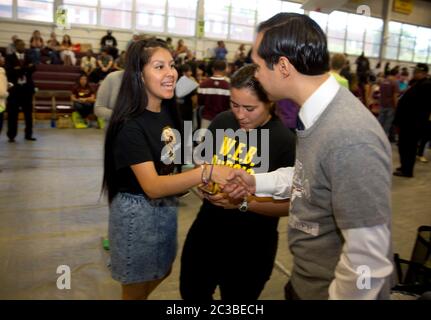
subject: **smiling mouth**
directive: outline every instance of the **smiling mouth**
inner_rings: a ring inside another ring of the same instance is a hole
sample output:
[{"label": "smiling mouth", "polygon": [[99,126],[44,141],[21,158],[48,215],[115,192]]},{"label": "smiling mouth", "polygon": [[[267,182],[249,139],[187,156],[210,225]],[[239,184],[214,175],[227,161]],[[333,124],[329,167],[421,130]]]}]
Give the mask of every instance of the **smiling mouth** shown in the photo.
[{"label": "smiling mouth", "polygon": [[164,87],[164,88],[172,90],[174,87],[174,82],[164,82],[166,83],[162,83],[162,87]]}]

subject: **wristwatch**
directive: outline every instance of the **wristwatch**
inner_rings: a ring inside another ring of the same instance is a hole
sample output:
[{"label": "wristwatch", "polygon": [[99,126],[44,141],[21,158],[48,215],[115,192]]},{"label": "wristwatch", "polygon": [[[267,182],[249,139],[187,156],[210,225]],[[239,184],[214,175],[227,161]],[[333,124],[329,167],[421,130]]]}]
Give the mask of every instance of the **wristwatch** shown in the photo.
[{"label": "wristwatch", "polygon": [[240,204],[238,208],[239,210],[239,211],[243,212],[247,212],[248,208],[248,205],[247,198],[244,198],[244,199],[241,204]]}]

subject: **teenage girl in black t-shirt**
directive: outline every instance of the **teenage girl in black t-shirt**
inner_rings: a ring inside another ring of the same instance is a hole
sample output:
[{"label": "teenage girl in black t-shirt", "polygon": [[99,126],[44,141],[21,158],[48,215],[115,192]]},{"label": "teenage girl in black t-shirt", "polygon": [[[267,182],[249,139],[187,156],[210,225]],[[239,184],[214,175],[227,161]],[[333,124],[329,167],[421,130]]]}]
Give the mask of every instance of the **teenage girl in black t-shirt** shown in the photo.
[{"label": "teenage girl in black t-shirt", "polygon": [[[215,290],[218,285],[222,300],[257,300],[271,274],[277,249],[278,235],[277,229],[279,217],[288,215],[289,207],[289,200],[260,199],[249,197],[246,204],[238,209],[238,203],[221,193],[213,196],[206,195],[202,206],[186,237],[181,260],[180,289],[183,300],[211,301]],[[243,140],[234,134],[225,133],[223,138],[216,142],[212,159],[218,164],[240,167],[250,173],[270,172],[282,167],[293,166],[295,159],[295,136],[274,114],[273,107],[260,84],[254,77],[256,65],[246,65],[237,71],[231,79],[231,110],[219,114],[212,122],[208,130],[214,133],[218,129],[246,130]],[[268,141],[262,139],[266,128],[269,135]],[[267,157],[266,166],[256,160]],[[256,134],[257,140],[251,137]]]},{"label": "teenage girl in black t-shirt", "polygon": [[[184,192],[201,182],[207,167],[197,168],[181,174],[172,175],[176,153],[175,148],[180,138],[175,135],[175,128],[180,128],[176,109],[170,102],[174,94],[175,84],[178,76],[171,54],[164,41],[152,39],[139,41],[131,45],[127,53],[126,65],[117,101],[107,130],[105,144],[103,189],[107,194],[110,207],[109,229],[112,275],[114,279],[121,282],[123,299],[145,299],[169,273],[176,254],[177,210],[175,195]],[[214,166],[212,172],[212,180],[220,182],[230,172],[222,166]]]}]

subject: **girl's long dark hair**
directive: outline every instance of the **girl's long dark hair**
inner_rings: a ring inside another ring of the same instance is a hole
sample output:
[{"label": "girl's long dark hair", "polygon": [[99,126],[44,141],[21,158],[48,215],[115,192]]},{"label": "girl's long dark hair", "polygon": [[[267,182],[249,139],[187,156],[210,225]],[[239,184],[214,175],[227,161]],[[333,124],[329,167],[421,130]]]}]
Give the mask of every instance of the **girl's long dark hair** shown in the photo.
[{"label": "girl's long dark hair", "polygon": [[[126,64],[117,100],[110,119],[105,138],[104,161],[104,171],[102,187],[102,193],[107,194],[109,203],[111,203],[114,197],[118,192],[118,184],[114,159],[113,146],[118,133],[126,122],[139,116],[145,111],[148,103],[148,98],[142,78],[142,72],[145,65],[149,62],[152,55],[156,49],[161,48],[168,49],[164,41],[156,39],[138,41],[132,44],[127,51]],[[175,124],[175,128],[180,128],[180,122],[177,109],[173,99],[166,101],[162,101],[163,105],[170,104],[168,109]]]}]

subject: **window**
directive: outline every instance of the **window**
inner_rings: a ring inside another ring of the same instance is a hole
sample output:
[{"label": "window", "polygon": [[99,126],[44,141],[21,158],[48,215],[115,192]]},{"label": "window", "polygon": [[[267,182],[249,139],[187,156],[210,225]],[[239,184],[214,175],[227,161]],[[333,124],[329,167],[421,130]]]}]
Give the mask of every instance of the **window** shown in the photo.
[{"label": "window", "polygon": [[131,29],[132,19],[132,5],[133,0],[100,0],[101,11],[100,24],[104,26],[122,28],[127,29]]},{"label": "window", "polygon": [[266,20],[270,18],[276,14],[282,11],[281,2],[282,1],[276,0],[258,0],[257,5],[257,22],[259,23]]},{"label": "window", "polygon": [[231,23],[230,28],[230,34],[229,38],[233,40],[246,41],[252,41],[253,39],[254,32],[256,20],[256,1],[246,0],[234,0],[231,5],[230,20]]},{"label": "window", "polygon": [[304,10],[302,8],[301,10],[302,4],[298,3],[294,3],[285,1],[282,1],[282,11],[285,12],[291,12],[295,13],[304,14]]},{"label": "window", "polygon": [[78,24],[93,25],[97,25],[97,0],[64,0],[64,6],[68,11],[68,17],[69,23]]},{"label": "window", "polygon": [[376,18],[368,17],[366,23],[366,30],[365,39],[364,54],[369,57],[379,57],[380,54],[381,40],[383,29],[383,20]]},{"label": "window", "polygon": [[341,53],[345,52],[345,41],[344,41],[346,34],[347,22],[348,14],[344,12],[337,11],[333,11],[329,16],[328,23],[327,35],[328,39],[328,45],[329,51],[334,52],[341,52]]},{"label": "window", "polygon": [[350,54],[359,55],[364,51],[363,46],[364,48],[364,39],[366,27],[366,23],[367,17],[365,16],[354,14],[349,14],[347,24],[346,47],[346,53]]},{"label": "window", "polygon": [[321,13],[313,11],[311,11],[309,15],[321,28],[325,33],[327,32],[328,14]]},{"label": "window", "polygon": [[305,10],[301,9],[302,4],[284,1],[274,0],[257,0],[257,22],[259,23],[268,19],[277,14],[281,12],[292,12],[299,13],[303,14]]},{"label": "window", "polygon": [[12,0],[0,0],[0,17],[5,18],[12,18],[12,7],[13,3]]},{"label": "window", "polygon": [[414,25],[404,24],[398,22],[390,21],[389,24],[389,37],[385,52],[385,58],[390,59],[413,62],[421,62],[425,63],[430,62],[431,32],[430,28],[419,27]]},{"label": "window", "polygon": [[414,54],[414,60],[415,62],[419,62],[426,63],[427,61],[428,56],[429,52],[429,46],[431,39],[431,29],[427,28],[419,27],[416,36],[416,44]]},{"label": "window", "polygon": [[389,36],[385,52],[385,58],[390,59],[397,59],[398,57],[398,53],[399,43],[401,31],[401,23],[390,21],[388,25],[388,32]]},{"label": "window", "polygon": [[166,0],[161,0],[157,1],[151,0],[136,0],[136,28],[140,30],[144,30],[148,32],[164,32]]},{"label": "window", "polygon": [[208,37],[221,38],[227,38],[228,34],[229,11],[230,9],[230,0],[226,0],[210,1],[206,0],[204,4],[205,35]]},{"label": "window", "polygon": [[416,26],[404,24],[402,26],[400,42],[400,49],[398,58],[399,60],[412,61],[415,47],[416,35],[416,34],[418,27]]},{"label": "window", "polygon": [[18,0],[17,4],[18,6],[17,11],[19,19],[31,20],[35,21],[48,22],[53,22],[53,0],[27,1],[29,0]]},{"label": "window", "polygon": [[180,1],[168,0],[168,25],[167,32],[174,34],[178,34],[191,36],[195,35],[196,24],[197,6],[197,0],[184,0]]},{"label": "window", "polygon": [[[228,39],[242,41],[252,41],[256,25],[257,4],[256,0],[220,0],[218,1],[206,0],[204,4],[205,34],[208,37],[223,39]],[[279,3],[277,1],[273,3]]]}]

